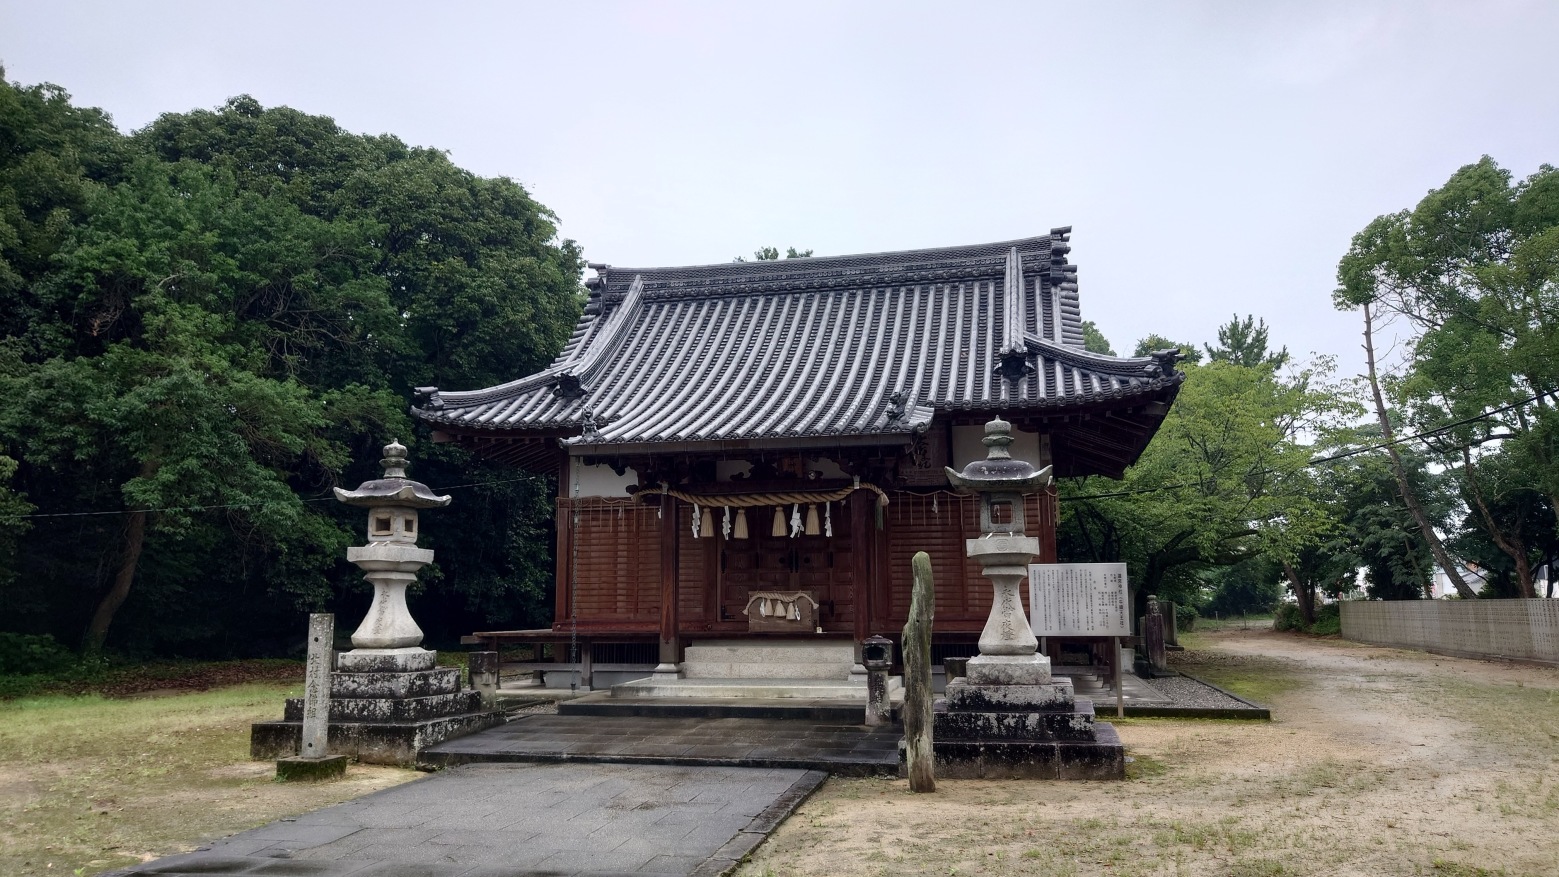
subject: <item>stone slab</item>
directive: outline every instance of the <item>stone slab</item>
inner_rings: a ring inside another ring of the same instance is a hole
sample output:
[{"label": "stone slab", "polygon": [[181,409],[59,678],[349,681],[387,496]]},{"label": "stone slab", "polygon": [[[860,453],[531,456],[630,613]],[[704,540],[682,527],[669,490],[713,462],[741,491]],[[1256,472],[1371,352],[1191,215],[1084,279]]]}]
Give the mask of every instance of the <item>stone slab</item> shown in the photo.
[{"label": "stone slab", "polygon": [[322,757],[291,756],[277,760],[276,779],[280,781],[325,781],[343,778],[345,774],[348,760],[346,755],[333,755]]},{"label": "stone slab", "polygon": [[[594,692],[578,698],[559,701],[557,714],[653,718],[761,718],[773,720],[825,721],[848,724],[859,722],[863,711],[862,703],[837,699],[780,698],[729,698],[679,697],[669,698],[614,696],[608,692]],[[902,705],[903,689],[896,689],[889,697],[896,713]]]},{"label": "stone slab", "polygon": [[525,716],[489,730],[433,746],[421,752],[420,765],[432,768],[480,762],[578,762],[737,766],[742,767],[801,768],[855,776],[892,776],[898,772],[901,730],[893,726],[873,727],[862,726],[859,714],[850,720],[816,721],[751,718],[652,718],[613,716],[535,714]]},{"label": "stone slab", "polygon": [[[342,754],[364,763],[415,766],[418,751],[434,744],[502,724],[503,714],[496,712],[481,712],[415,722],[384,723],[333,722],[329,727],[329,752]],[[301,737],[301,722],[297,721],[257,722],[251,726],[251,758],[258,760],[273,760],[296,754]]]},{"label": "stone slab", "polygon": [[456,668],[438,668],[429,670],[406,672],[338,672],[331,674],[331,687],[330,694],[333,699],[364,698],[407,698],[456,693],[460,690],[460,671]]},{"label": "stone slab", "polygon": [[756,678],[781,679],[815,679],[848,681],[851,671],[851,661],[847,659],[842,662],[815,662],[733,661],[688,660],[683,662],[682,675],[686,678],[743,679]]},{"label": "stone slab", "polygon": [[1084,699],[1070,711],[1042,712],[1024,711],[1014,712],[934,711],[933,716],[933,736],[935,740],[990,741],[1090,741],[1095,739],[1095,723],[1093,705]]},{"label": "stone slab", "polygon": [[[453,693],[409,698],[364,698],[334,699],[330,701],[329,722],[410,722],[483,711],[480,692],[461,691]],[[285,701],[284,721],[300,720],[303,715],[302,699],[290,698]]]},{"label": "stone slab", "polygon": [[937,777],[949,779],[1046,779],[1069,780],[1119,780],[1125,777],[1124,748],[1113,726],[1107,723],[1095,723],[1097,740],[1092,742],[945,741],[936,739],[933,746]]},{"label": "stone slab", "polygon": [[968,659],[964,675],[968,684],[975,685],[1039,685],[1051,682],[1051,663],[1048,658],[1036,654],[1029,656],[978,656]]},{"label": "stone slab", "polygon": [[816,771],[735,768],[584,764],[529,764],[461,766],[338,805],[225,838],[196,851],[115,871],[110,877],[217,873],[343,875],[420,875],[424,877],[513,877],[528,874],[595,874],[720,875],[728,872],[827,777]]},{"label": "stone slab", "polygon": [[973,685],[963,678],[954,680],[945,686],[945,700],[950,711],[1001,711],[1024,710],[1070,710],[1075,702],[1072,683],[1067,679],[1057,679],[1042,685]]},{"label": "stone slab", "polygon": [[337,669],[346,672],[415,672],[435,669],[437,652],[416,647],[394,649],[356,649],[341,653],[337,657]]},{"label": "stone slab", "polygon": [[[867,693],[865,685],[846,680],[775,678],[702,678],[660,679],[652,677],[614,685],[611,689],[613,696],[641,698],[650,697],[753,698],[770,699],[787,698],[810,699],[831,699],[859,703],[864,708]],[[902,700],[902,679],[895,677],[890,680],[890,698],[898,691]]]},{"label": "stone slab", "polygon": [[794,663],[813,662],[854,664],[854,644],[848,640],[826,640],[730,641],[718,640],[691,644],[684,649],[684,661],[712,661],[787,662]]}]

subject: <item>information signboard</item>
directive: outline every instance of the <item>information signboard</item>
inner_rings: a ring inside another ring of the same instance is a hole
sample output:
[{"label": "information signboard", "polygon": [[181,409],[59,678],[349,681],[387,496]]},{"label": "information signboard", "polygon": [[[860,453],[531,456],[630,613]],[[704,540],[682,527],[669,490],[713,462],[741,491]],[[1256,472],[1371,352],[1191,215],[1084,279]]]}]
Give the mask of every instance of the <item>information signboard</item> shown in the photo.
[{"label": "information signboard", "polygon": [[1031,564],[1029,568],[1031,620],[1032,631],[1038,637],[1093,636],[1131,636],[1130,605],[1125,563],[1057,563],[1053,564]]}]

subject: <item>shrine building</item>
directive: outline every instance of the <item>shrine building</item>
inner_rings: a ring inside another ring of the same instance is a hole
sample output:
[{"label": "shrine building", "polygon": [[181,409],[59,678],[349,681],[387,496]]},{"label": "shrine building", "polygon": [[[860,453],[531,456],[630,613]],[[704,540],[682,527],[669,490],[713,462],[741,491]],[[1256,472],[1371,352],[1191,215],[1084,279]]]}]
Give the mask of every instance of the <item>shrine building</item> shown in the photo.
[{"label": "shrine building", "polygon": [[[588,302],[570,340],[549,368],[498,386],[473,390],[419,389],[413,415],[431,427],[435,441],[454,442],[488,459],[556,477],[556,607],[550,629],[477,633],[479,639],[583,643],[583,662],[678,666],[688,645],[703,641],[829,639],[856,645],[876,633],[896,638],[909,612],[912,554],[929,551],[936,574],[935,649],[948,656],[970,655],[991,607],[991,585],[965,556],[964,539],[979,532],[976,499],[953,493],[944,470],[984,458],[983,425],[997,415],[1014,425],[1013,454],[1059,477],[1118,476],[1137,459],[1165,417],[1183,379],[1171,350],[1139,358],[1086,352],[1075,267],[1067,261],[1069,227],[1042,236],[981,245],[872,254],[663,268],[626,268],[592,263]],[[1025,519],[1042,546],[1038,562],[1056,562],[1057,499],[1053,488],[1028,498]]]}]

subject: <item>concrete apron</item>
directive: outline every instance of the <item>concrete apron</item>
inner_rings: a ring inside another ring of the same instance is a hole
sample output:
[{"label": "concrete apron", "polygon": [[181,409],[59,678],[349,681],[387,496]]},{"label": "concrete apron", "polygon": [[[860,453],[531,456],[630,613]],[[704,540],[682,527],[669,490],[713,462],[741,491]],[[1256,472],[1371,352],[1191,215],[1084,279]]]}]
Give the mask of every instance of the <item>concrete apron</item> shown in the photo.
[{"label": "concrete apron", "polygon": [[594,874],[721,875],[729,872],[823,782],[827,775],[815,771],[714,767],[589,764],[511,765],[484,764],[459,767],[324,809],[221,839],[191,852],[113,872],[106,877],[133,875],[292,874],[398,877],[510,877],[529,874]]}]

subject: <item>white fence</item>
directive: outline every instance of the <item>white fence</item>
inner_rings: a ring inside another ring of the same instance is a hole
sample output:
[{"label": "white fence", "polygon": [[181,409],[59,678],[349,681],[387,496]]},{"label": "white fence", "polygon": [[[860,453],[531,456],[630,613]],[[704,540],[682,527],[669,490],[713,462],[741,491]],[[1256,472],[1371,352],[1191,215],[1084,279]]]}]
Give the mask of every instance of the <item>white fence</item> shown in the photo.
[{"label": "white fence", "polygon": [[1353,641],[1406,648],[1462,657],[1518,660],[1559,665],[1559,599],[1531,599],[1461,600],[1349,601],[1341,603],[1342,637]]}]

